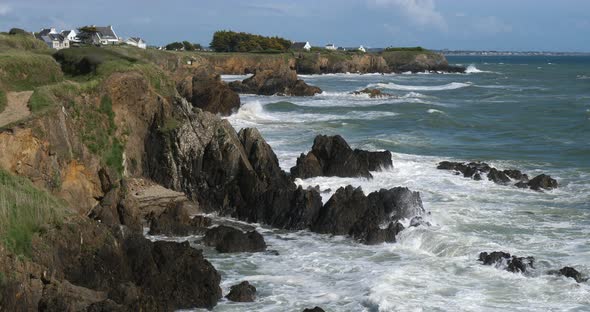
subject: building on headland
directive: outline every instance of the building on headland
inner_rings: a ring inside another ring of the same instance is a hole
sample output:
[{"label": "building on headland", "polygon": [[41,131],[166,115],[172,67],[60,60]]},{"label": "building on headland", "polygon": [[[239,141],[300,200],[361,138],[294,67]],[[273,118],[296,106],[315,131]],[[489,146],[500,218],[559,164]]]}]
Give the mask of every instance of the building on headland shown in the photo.
[{"label": "building on headland", "polygon": [[146,49],[147,47],[147,46],[146,42],[142,39],[138,37],[129,37],[125,42],[126,44],[137,47],[142,49]]},{"label": "building on headland", "polygon": [[366,52],[366,49],[362,46],[364,45],[360,45],[360,46],[357,50],[364,53]]},{"label": "building on headland", "polygon": [[302,50],[309,51],[311,50],[311,46],[309,42],[295,42],[291,45],[290,49],[293,50],[298,51]]},{"label": "building on headland", "polygon": [[43,29],[38,33],[34,34],[37,38],[43,41],[51,48],[59,50],[65,48],[69,48],[70,44],[69,39],[56,31],[54,27],[50,28]]},{"label": "building on headland", "polygon": [[111,25],[103,27],[101,26],[92,25],[90,26],[86,26],[78,29],[80,38],[83,38],[84,43],[89,43],[97,45],[109,45],[121,43],[121,39],[117,35]]},{"label": "building on headland", "polygon": [[78,33],[76,30],[72,29],[70,30],[62,30],[60,34],[64,37],[68,39],[70,43],[79,43],[80,41],[79,36],[78,38]]},{"label": "building on headland", "polygon": [[325,49],[330,50],[335,50],[339,49],[332,43],[327,44],[325,45]]}]

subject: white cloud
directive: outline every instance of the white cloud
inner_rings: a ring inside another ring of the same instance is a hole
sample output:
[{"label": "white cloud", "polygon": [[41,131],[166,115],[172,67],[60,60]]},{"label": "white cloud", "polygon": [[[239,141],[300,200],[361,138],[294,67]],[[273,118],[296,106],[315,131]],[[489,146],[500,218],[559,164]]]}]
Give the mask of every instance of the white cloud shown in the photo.
[{"label": "white cloud", "polygon": [[446,31],[448,30],[448,26],[442,14],[436,10],[435,4],[434,0],[368,0],[372,3],[380,7],[386,7],[398,9],[403,15],[415,24],[421,26],[433,26],[441,30]]},{"label": "white cloud", "polygon": [[474,28],[480,33],[484,33],[493,35],[503,33],[508,33],[512,31],[512,26],[506,23],[500,19],[494,16],[487,16],[489,17],[484,17],[475,22]]},{"label": "white cloud", "polygon": [[0,3],[0,16],[6,15],[11,12],[12,9],[11,8],[8,4],[4,4]]}]

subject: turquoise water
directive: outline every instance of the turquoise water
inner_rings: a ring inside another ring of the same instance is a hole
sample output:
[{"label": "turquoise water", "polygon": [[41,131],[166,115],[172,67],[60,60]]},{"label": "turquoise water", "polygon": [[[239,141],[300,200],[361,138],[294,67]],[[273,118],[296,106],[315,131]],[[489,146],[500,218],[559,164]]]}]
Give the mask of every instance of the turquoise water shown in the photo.
[{"label": "turquoise water", "polygon": [[[306,231],[292,233],[259,227],[272,249],[279,250],[280,257],[261,254],[221,255],[205,248],[206,255],[222,273],[224,291],[240,280],[250,280],[260,291],[258,301],[250,304],[220,303],[216,311],[300,311],[305,307],[319,305],[330,311],[590,311],[590,286],[568,279],[547,275],[547,271],[568,265],[590,275],[590,86],[590,57],[450,57],[449,62],[469,66],[467,74],[431,74],[367,75],[345,74],[301,77],[307,82],[322,88],[324,93],[310,98],[243,95],[241,109],[227,119],[237,128],[257,127],[272,146],[285,170],[293,166],[298,155],[309,150],[316,134],[340,134],[354,147],[374,150],[387,149],[393,152],[394,169],[374,173],[374,180],[321,177],[295,181],[301,185],[335,189],[349,184],[362,187],[366,193],[383,188],[406,186],[421,193],[425,208],[430,211],[433,226],[407,229],[398,236],[398,243],[364,247],[346,238],[314,234]],[[557,179],[560,185],[555,191],[539,192],[495,184],[489,181],[474,181],[435,168],[441,160],[469,161],[482,160],[502,169],[518,168],[532,175],[546,173]],[[526,275],[510,273],[496,268],[483,266],[476,261],[479,251],[503,250],[521,256],[534,256],[537,260],[536,269]],[[373,99],[349,93],[367,87],[378,88],[394,97]],[[228,80],[244,77],[223,77]]]}]

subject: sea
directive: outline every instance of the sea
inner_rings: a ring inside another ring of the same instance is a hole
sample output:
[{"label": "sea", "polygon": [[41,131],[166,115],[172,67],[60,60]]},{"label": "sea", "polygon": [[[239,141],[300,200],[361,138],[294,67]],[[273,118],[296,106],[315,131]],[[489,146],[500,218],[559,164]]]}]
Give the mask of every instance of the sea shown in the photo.
[{"label": "sea", "polygon": [[[230,286],[246,279],[257,288],[257,300],[252,303],[235,303],[222,299],[213,311],[300,311],[317,306],[331,311],[590,311],[590,284],[546,273],[569,265],[590,276],[590,56],[520,56],[516,57],[467,56],[448,58],[449,62],[467,67],[466,74],[421,73],[300,75],[307,83],[321,88],[324,93],[311,97],[241,95],[242,105],[238,112],[226,118],[237,129],[256,126],[275,151],[284,171],[294,166],[299,155],[310,150],[316,134],[342,135],[353,148],[392,151],[394,168],[373,173],[374,179],[323,177],[295,181],[303,187],[320,185],[324,202],[341,186],[360,186],[366,194],[384,188],[403,186],[420,193],[431,225],[408,228],[398,235],[397,242],[371,246],[363,245],[347,237],[316,234],[308,231],[284,231],[257,224],[271,250],[278,250],[278,255],[266,253],[219,254],[206,247],[203,252],[221,274],[224,295]],[[488,180],[477,181],[436,168],[438,163],[444,161],[483,161],[499,169],[519,169],[532,176],[544,173],[556,179],[560,186],[554,190],[541,192],[496,184]],[[482,265],[477,256],[484,251],[504,251],[519,256],[534,256],[535,268],[525,274],[509,272],[500,267]],[[376,88],[393,97],[374,98],[351,93],[366,88]],[[227,81],[243,79],[248,76],[222,76]]]}]

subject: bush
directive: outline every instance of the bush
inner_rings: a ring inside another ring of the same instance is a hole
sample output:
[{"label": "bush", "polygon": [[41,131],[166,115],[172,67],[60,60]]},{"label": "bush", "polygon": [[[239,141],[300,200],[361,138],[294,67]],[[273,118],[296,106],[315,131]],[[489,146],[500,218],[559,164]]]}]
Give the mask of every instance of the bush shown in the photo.
[{"label": "bush", "polygon": [[41,226],[45,224],[59,224],[66,213],[65,204],[48,193],[37,188],[28,180],[25,178],[14,176],[0,168],[0,235],[2,243],[11,251],[16,254],[25,255],[29,255],[31,246],[31,240],[34,234],[40,231]]},{"label": "bush", "polygon": [[385,51],[389,52],[400,51],[422,52],[425,52],[429,50],[427,50],[419,46],[415,47],[389,47],[384,50]]},{"label": "bush", "polygon": [[32,34],[22,29],[18,28],[11,28],[8,34],[11,35],[30,35]]},{"label": "bush", "polygon": [[12,35],[6,34],[0,34],[0,51],[4,52],[10,50],[28,51],[32,51],[50,54],[52,50],[48,46],[45,42],[40,40],[29,34],[16,34]]},{"label": "bush", "polygon": [[14,52],[0,53],[0,84],[5,90],[18,91],[31,90],[36,87],[49,84],[55,83],[63,80],[63,74],[57,62],[48,55],[19,51],[12,51]]},{"label": "bush", "polygon": [[1,114],[4,110],[7,104],[7,96],[5,91],[1,90],[0,91],[0,112]]},{"label": "bush", "polygon": [[271,50],[284,51],[288,51],[292,44],[290,40],[278,37],[269,37],[241,32],[225,31],[218,31],[214,33],[212,41],[210,45],[213,50],[217,52],[242,52],[265,51]]},{"label": "bush", "polygon": [[137,59],[132,57],[121,54],[113,50],[99,47],[84,47],[82,48],[77,48],[63,49],[55,53],[53,57],[61,64],[61,68],[64,73],[74,76],[93,74],[97,73],[102,65],[106,63],[115,61],[121,63],[123,66],[130,65],[138,61]]}]

